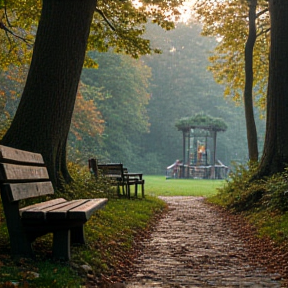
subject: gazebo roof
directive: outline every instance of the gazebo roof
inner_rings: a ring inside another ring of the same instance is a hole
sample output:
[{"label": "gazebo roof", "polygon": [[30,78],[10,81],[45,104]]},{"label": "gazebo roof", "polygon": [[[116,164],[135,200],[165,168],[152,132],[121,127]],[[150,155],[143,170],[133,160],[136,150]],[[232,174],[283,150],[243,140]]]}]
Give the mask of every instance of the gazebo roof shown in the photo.
[{"label": "gazebo roof", "polygon": [[223,131],[223,132],[227,130],[227,125],[222,118],[215,118],[211,116],[203,114],[197,114],[193,117],[183,117],[176,121],[175,125],[178,129],[179,130],[184,131],[182,132],[187,131],[191,129],[197,129],[195,128],[202,129],[212,131],[217,131],[215,132]]}]

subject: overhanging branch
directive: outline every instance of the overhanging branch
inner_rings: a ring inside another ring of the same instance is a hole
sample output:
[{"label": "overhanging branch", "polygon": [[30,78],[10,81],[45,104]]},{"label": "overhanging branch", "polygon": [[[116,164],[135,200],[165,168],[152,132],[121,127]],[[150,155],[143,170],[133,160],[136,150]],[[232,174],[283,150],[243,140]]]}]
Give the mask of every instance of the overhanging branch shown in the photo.
[{"label": "overhanging branch", "polygon": [[263,10],[256,14],[256,18],[258,18],[265,13],[269,11],[269,9],[267,8]]},{"label": "overhanging branch", "polygon": [[269,33],[268,32],[272,29],[270,27],[265,30],[263,30],[259,33],[258,33],[256,37],[258,37],[262,35],[263,34]]},{"label": "overhanging branch", "polygon": [[4,11],[5,17],[9,27],[13,27],[12,26],[10,23],[9,18],[7,13],[6,0],[5,2]]},{"label": "overhanging branch", "polygon": [[114,31],[116,31],[115,27],[112,25],[103,12],[104,11],[99,10],[101,9],[95,8],[95,11],[101,15],[106,23],[108,24],[110,28]]},{"label": "overhanging branch", "polygon": [[31,46],[31,42],[30,44],[29,41],[23,37],[20,36],[16,34],[5,26],[5,25],[1,20],[0,25],[0,29],[3,29],[8,37],[8,33],[17,38],[23,41],[27,44]]}]

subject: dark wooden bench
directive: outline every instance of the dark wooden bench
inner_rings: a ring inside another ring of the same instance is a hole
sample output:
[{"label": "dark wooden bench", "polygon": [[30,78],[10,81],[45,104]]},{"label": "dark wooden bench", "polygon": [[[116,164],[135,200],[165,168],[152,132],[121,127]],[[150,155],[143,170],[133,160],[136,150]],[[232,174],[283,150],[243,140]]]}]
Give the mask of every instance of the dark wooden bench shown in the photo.
[{"label": "dark wooden bench", "polygon": [[127,194],[127,188],[126,184],[124,180],[123,169],[123,164],[117,163],[110,163],[108,164],[97,164],[97,168],[98,174],[99,176],[99,172],[102,176],[109,178],[111,185],[113,185],[117,187],[117,194],[120,195],[121,189],[119,188],[122,188],[122,194],[126,196]]},{"label": "dark wooden bench", "polygon": [[141,190],[143,199],[144,197],[144,184],[145,182],[142,176],[142,173],[129,173],[127,168],[123,167],[123,163],[116,163],[98,164],[96,158],[92,158],[88,160],[90,170],[97,178],[101,174],[111,180],[111,184],[117,186],[117,193],[120,197],[122,188],[122,195],[126,196],[126,197],[130,198],[131,194],[130,186],[134,186],[135,196],[137,198],[138,185],[141,185],[142,190]]},{"label": "dark wooden bench", "polygon": [[6,219],[10,240],[12,256],[20,257],[21,256],[29,257],[33,256],[32,243],[36,238],[49,233],[53,233],[53,246],[52,251],[55,258],[66,260],[70,260],[70,243],[85,244],[84,231],[84,223],[90,218],[94,211],[102,208],[107,202],[107,198],[93,199],[84,199],[68,201],[63,198],[59,198],[42,202],[36,204],[21,208],[19,204],[21,200],[54,194],[54,190],[52,184],[49,180],[48,173],[41,154],[33,153],[0,145],[0,185],[2,202]]},{"label": "dark wooden bench", "polygon": [[124,170],[124,176],[129,184],[127,187],[127,193],[129,198],[130,196],[130,187],[131,185],[135,185],[135,196],[137,199],[138,189],[138,185],[142,186],[141,187],[141,190],[142,198],[144,198],[144,187],[145,181],[143,178],[143,174],[141,173],[128,172],[128,170],[125,172]]}]

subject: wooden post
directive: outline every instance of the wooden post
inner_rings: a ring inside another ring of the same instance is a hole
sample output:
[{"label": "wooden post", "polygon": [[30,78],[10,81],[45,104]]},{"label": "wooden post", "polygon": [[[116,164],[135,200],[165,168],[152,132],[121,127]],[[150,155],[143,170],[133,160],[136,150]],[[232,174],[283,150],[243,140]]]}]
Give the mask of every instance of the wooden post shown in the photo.
[{"label": "wooden post", "polygon": [[208,160],[207,157],[208,159],[207,155],[208,157],[207,152],[207,145],[208,147],[207,142],[207,135],[205,138],[205,166],[208,166]]},{"label": "wooden post", "polygon": [[188,138],[188,140],[187,155],[188,153],[187,158],[187,178],[190,178],[190,145],[191,133],[191,129],[189,129],[189,133],[187,133],[188,135],[187,134]]},{"label": "wooden post", "polygon": [[213,154],[212,163],[211,178],[214,179],[215,179],[215,172],[216,156],[216,137],[217,133],[216,131],[212,131],[213,135]]},{"label": "wooden post", "polygon": [[95,158],[92,158],[88,160],[89,168],[90,172],[96,177],[98,176],[97,161]]},{"label": "wooden post", "polygon": [[180,175],[181,179],[182,177],[183,179],[185,174],[184,165],[186,161],[186,156],[185,158],[186,154],[185,152],[186,148],[186,143],[185,143],[186,141],[185,136],[185,132],[183,129],[183,156],[182,167]]}]

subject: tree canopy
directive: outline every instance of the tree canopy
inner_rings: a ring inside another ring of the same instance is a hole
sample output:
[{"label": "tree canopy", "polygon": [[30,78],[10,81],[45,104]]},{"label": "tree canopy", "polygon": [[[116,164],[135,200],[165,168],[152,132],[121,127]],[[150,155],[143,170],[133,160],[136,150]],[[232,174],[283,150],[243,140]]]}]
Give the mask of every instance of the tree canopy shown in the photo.
[{"label": "tree canopy", "polygon": [[[87,50],[97,50],[101,52],[106,52],[113,46],[115,52],[123,52],[137,58],[141,55],[148,54],[152,52],[159,52],[158,48],[152,48],[148,39],[144,39],[145,25],[148,20],[168,30],[174,28],[173,17],[180,14],[177,7],[182,4],[183,0],[171,0],[161,1],[145,0],[137,2],[133,1],[128,1],[114,0],[112,1],[96,1],[95,11],[91,25],[91,30],[87,47]],[[0,5],[0,37],[1,41],[0,62],[0,67],[4,68],[12,64],[28,64],[30,60],[38,23],[40,17],[42,6],[42,1],[38,0],[21,0],[17,1],[13,0],[1,0]],[[84,63],[88,67],[97,67],[97,63],[87,56]]]},{"label": "tree canopy", "polygon": [[[217,82],[225,86],[224,95],[232,98],[236,101],[241,101],[243,94],[245,75],[244,49],[248,34],[248,13],[249,9],[247,0],[235,1],[223,1],[219,0],[213,1],[197,0],[195,7],[198,19],[203,25],[202,34],[206,36],[212,36],[217,38],[219,42],[209,58],[211,64],[208,69],[213,72],[214,77]],[[253,61],[254,71],[254,81],[253,85],[255,102],[261,109],[265,109],[266,105],[266,97],[268,78],[268,69],[269,63],[268,58],[269,52],[270,30],[270,19],[268,11],[268,2],[265,0],[258,0],[256,15],[257,38],[254,49]]]},{"label": "tree canopy", "polygon": [[[175,0],[157,1],[151,0],[141,1],[136,5],[130,1],[105,1],[89,0],[85,1],[75,0],[42,0],[41,10],[32,59],[25,87],[15,116],[9,129],[2,139],[2,144],[42,154],[48,169],[50,177],[54,185],[61,185],[62,179],[67,182],[71,181],[66,162],[66,145],[76,98],[77,89],[87,49],[97,49],[101,51],[107,51],[110,46],[117,52],[124,52],[134,57],[153,52],[149,40],[142,37],[145,30],[145,25],[148,19],[162,27],[169,29],[173,27],[172,16],[180,12],[174,7],[181,4],[183,0]],[[10,18],[16,19],[21,8],[12,5],[8,6],[4,4],[1,10],[6,17],[2,17],[1,27],[5,34],[9,33],[15,37],[16,33],[7,30],[10,22]],[[98,65],[87,55],[86,61],[90,67]],[[33,5],[29,0],[26,6],[27,12]],[[29,32],[33,26],[32,23],[28,28]],[[8,18],[8,9],[12,15]],[[23,41],[27,42],[25,37],[21,37]],[[21,54],[19,49],[16,54]],[[21,120],[25,117],[25,123]],[[15,26],[16,30],[21,28]]]}]

